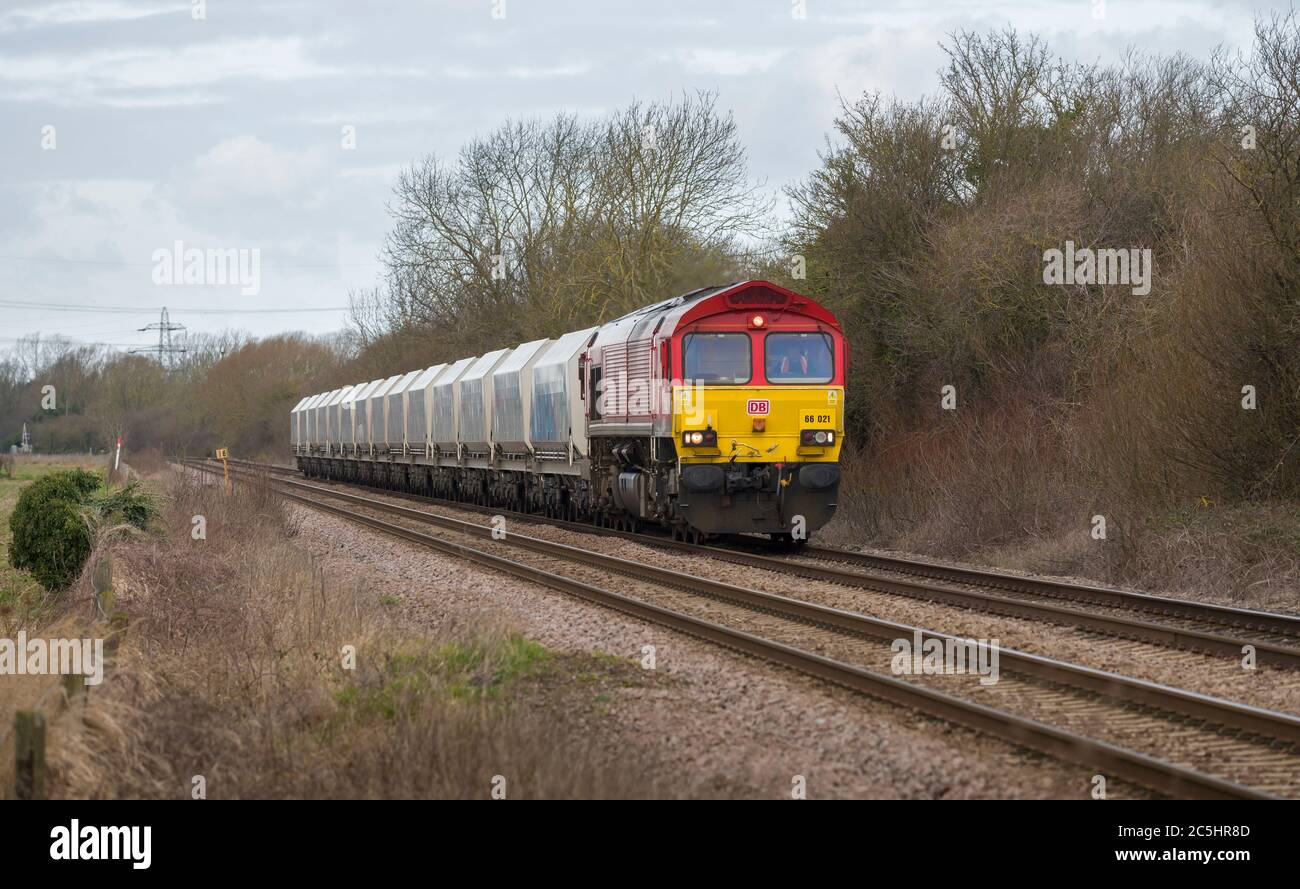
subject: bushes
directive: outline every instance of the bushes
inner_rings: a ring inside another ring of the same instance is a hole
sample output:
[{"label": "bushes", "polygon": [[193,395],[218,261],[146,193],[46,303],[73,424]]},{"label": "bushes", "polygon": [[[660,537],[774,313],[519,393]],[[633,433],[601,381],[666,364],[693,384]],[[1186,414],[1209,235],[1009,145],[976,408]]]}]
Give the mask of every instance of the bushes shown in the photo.
[{"label": "bushes", "polygon": [[9,560],[13,567],[29,571],[46,590],[65,589],[78,575],[92,548],[93,542],[90,527],[83,515],[84,503],[100,484],[97,475],[81,470],[72,470],[48,475],[38,480],[23,491],[10,518],[11,540],[9,547]]},{"label": "bushes", "polygon": [[[792,189],[794,221],[785,252],[807,257],[807,280],[787,282],[837,311],[854,350],[845,414],[849,441],[862,446],[842,495],[843,516],[832,533],[851,527],[853,541],[986,560],[1001,550],[1018,566],[1158,585],[1160,569],[1184,590],[1219,587],[1250,598],[1271,586],[1296,588],[1300,557],[1208,541],[1258,523],[1280,540],[1294,539],[1300,474],[1300,178],[1295,175],[1295,146],[1300,143],[1300,13],[1258,21],[1253,47],[1241,58],[1221,54],[1209,62],[1132,55],[1113,65],[1081,68],[1054,60],[1040,41],[1007,34],[953,36],[939,94],[915,103],[891,103],[869,96],[844,108],[837,125],[840,139],[806,183]],[[1151,251],[1149,293],[1126,283],[1052,285],[1043,278],[1046,251],[1066,243]],[[1106,542],[1089,537],[1091,516],[1106,515],[1112,533]],[[940,410],[943,385],[958,391],[956,410]],[[1263,564],[1273,575],[1260,587]]]},{"label": "bushes", "polygon": [[101,491],[99,476],[86,471],[75,469],[46,475],[24,489],[10,518],[11,541],[9,547],[9,561],[16,568],[29,571],[47,591],[63,590],[76,579],[94,547],[96,533],[101,528],[121,523],[144,529],[158,512],[153,498],[132,485],[117,491]]}]

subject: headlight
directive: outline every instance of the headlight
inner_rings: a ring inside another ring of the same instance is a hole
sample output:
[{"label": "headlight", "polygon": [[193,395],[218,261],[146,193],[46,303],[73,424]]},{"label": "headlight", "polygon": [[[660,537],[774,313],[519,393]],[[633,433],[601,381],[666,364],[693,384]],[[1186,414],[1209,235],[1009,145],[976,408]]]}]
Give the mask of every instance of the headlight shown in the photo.
[{"label": "headlight", "polygon": [[687,446],[716,446],[717,442],[717,434],[715,430],[709,429],[702,431],[688,431],[683,433],[683,444]]}]

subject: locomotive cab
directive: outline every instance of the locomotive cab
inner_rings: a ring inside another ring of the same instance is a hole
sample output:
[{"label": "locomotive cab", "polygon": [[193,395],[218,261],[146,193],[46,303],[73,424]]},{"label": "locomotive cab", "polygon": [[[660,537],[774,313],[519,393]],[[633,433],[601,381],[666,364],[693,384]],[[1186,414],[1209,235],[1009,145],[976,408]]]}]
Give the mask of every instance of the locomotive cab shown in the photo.
[{"label": "locomotive cab", "polygon": [[838,458],[842,446],[845,345],[838,325],[830,314],[812,302],[766,282],[752,282],[709,302],[683,318],[673,335],[674,377],[673,442],[679,456],[678,510],[688,526],[709,533],[748,531],[804,538],[831,519],[835,508],[839,481]]}]

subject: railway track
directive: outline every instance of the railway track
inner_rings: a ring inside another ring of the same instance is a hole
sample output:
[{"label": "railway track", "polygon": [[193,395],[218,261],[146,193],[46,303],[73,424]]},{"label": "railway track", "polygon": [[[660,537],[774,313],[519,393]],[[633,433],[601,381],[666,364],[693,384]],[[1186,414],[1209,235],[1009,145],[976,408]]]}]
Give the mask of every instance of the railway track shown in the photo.
[{"label": "railway track", "polygon": [[[1300,797],[1300,718],[1022,652],[1000,649],[1003,677],[986,687],[967,676],[896,676],[880,668],[889,662],[891,640],[913,637],[947,643],[952,636],[515,533],[496,541],[489,526],[291,479],[274,480],[293,501],[407,540],[466,558],[869,694],[1066,759],[1168,794],[1212,798]],[[434,525],[454,539],[427,534],[410,526]],[[201,469],[217,471],[211,464],[193,461]]]},{"label": "railway track", "polygon": [[[746,538],[731,538],[732,546],[689,543],[654,534],[615,529],[534,514],[397,492],[349,482],[345,484],[419,501],[490,514],[499,514],[585,533],[619,537],[673,550],[703,555],[752,568],[1006,616],[1047,622],[1147,643],[1241,659],[1252,645],[1257,663],[1288,669],[1300,669],[1300,616],[1232,607],[1151,595],[1093,585],[1069,583],[986,570],[946,566],[922,560],[810,546],[789,557],[755,551]],[[295,468],[232,460],[235,465],[284,475],[301,476]]]}]

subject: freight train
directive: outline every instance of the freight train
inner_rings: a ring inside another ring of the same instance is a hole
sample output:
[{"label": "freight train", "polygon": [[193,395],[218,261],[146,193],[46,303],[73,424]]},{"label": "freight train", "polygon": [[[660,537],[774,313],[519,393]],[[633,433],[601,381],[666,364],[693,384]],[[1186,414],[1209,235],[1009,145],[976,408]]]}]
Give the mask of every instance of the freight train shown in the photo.
[{"label": "freight train", "polygon": [[351,482],[628,529],[657,524],[678,538],[700,541],[716,535],[758,533],[783,542],[801,542],[833,517],[839,486],[848,348],[834,314],[812,300],[764,280],[699,289],[640,309],[606,324],[306,397],[291,410],[291,441],[298,468],[309,477]]}]

